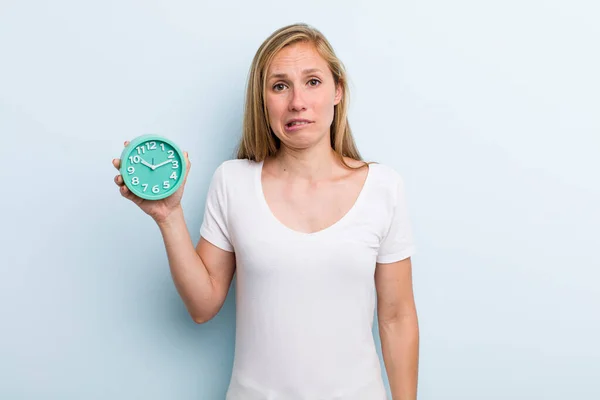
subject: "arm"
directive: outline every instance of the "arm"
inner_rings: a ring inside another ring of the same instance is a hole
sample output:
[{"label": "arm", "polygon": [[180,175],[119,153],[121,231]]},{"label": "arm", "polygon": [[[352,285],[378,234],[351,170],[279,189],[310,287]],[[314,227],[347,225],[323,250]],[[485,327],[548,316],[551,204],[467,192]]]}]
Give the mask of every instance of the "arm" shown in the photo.
[{"label": "arm", "polygon": [[213,245],[201,237],[195,249],[193,245],[186,225],[181,207],[179,207],[164,220],[158,223],[163,239],[173,280],[177,290],[193,320],[198,323],[206,322],[215,316],[221,308],[226,298],[235,270],[235,253],[223,250]]},{"label": "arm", "polygon": [[419,337],[418,319],[414,300],[412,284],[412,266],[410,257],[403,260],[386,264],[378,263],[375,274],[375,280],[377,292],[377,299],[378,323],[384,361],[392,394],[393,400],[416,400],[418,375]]}]

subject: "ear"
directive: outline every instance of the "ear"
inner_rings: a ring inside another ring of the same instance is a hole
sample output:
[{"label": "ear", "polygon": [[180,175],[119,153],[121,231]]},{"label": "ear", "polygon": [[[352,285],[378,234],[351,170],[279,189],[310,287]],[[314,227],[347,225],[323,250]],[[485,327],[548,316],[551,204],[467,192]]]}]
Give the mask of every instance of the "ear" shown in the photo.
[{"label": "ear", "polygon": [[341,84],[337,84],[336,86],[336,90],[334,100],[334,105],[338,105],[341,100],[343,96],[343,89]]}]

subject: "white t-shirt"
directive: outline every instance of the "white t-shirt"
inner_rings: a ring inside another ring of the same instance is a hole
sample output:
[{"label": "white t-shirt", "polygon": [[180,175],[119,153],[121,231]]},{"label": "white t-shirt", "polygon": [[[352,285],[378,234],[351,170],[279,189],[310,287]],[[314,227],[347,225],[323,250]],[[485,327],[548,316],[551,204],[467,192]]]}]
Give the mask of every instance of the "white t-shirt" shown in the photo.
[{"label": "white t-shirt", "polygon": [[351,210],[334,225],[312,234],[298,232],[286,227],[272,214],[263,194],[261,181],[262,163],[248,160],[228,160],[215,170],[208,192],[203,223],[200,232],[205,239],[222,249],[236,252],[236,335],[234,364],[226,400],[385,400],[386,396],[372,331],[376,298],[374,275],[376,262],[387,263],[407,258],[415,252],[402,177],[389,167],[379,164],[371,164],[363,189]]}]

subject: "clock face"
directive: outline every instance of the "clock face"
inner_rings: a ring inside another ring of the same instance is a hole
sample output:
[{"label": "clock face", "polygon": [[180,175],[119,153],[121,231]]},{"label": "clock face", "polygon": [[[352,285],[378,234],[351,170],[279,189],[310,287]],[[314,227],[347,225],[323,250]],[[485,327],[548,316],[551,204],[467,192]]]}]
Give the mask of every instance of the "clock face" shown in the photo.
[{"label": "clock face", "polygon": [[163,138],[155,137],[148,137],[132,141],[123,152],[121,174],[127,186],[133,193],[142,198],[151,200],[162,199],[174,193],[182,183],[185,172],[185,161],[182,153],[175,144]]}]

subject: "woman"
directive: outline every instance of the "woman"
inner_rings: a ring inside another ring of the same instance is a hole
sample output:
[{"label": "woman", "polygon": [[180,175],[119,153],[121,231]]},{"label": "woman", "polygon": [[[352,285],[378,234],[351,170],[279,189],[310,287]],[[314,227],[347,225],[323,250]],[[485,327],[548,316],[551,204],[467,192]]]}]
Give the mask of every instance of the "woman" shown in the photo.
[{"label": "woman", "polygon": [[[131,200],[155,220],[161,231],[175,285],[192,318],[199,324],[210,320],[222,307],[235,271],[237,275],[235,360],[227,400],[303,399],[384,400],[386,396],[371,328],[376,301],[384,362],[394,400],[416,399],[418,352],[418,325],[412,290],[411,259],[414,249],[401,176],[389,167],[363,162],[355,146],[347,120],[348,94],[346,74],[330,45],[320,32],[302,23],[278,29],[260,46],[252,63],[248,85],[242,138],[236,160],[225,161],[216,169],[209,188],[200,239],[195,248],[191,241],[180,203],[184,186],[175,194],[161,201],[145,201],[129,193],[120,174],[114,178],[123,196]],[[114,159],[112,164],[118,169],[121,161]]]}]

